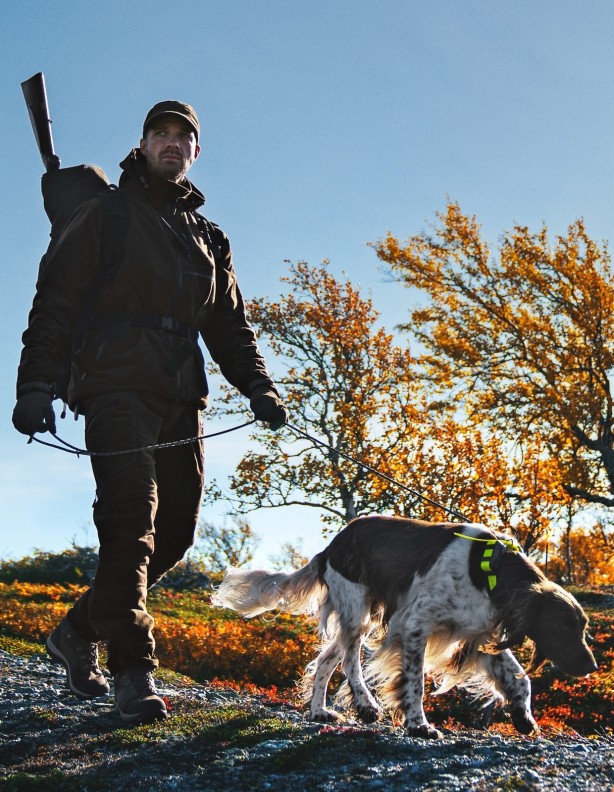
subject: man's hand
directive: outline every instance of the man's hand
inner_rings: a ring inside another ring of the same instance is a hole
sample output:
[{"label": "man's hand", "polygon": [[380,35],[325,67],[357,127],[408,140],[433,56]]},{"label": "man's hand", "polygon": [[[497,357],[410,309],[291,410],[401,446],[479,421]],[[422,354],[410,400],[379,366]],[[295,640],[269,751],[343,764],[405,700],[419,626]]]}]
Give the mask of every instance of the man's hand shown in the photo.
[{"label": "man's hand", "polygon": [[272,390],[267,390],[257,395],[251,396],[250,407],[256,420],[268,422],[271,431],[276,431],[288,422],[289,415],[288,411],[283,403],[277,393]]},{"label": "man's hand", "polygon": [[19,397],[15,406],[12,417],[13,424],[18,431],[30,437],[37,432],[43,433],[49,431],[55,435],[56,430],[55,415],[52,405],[52,398],[50,393],[39,391],[32,391]]}]

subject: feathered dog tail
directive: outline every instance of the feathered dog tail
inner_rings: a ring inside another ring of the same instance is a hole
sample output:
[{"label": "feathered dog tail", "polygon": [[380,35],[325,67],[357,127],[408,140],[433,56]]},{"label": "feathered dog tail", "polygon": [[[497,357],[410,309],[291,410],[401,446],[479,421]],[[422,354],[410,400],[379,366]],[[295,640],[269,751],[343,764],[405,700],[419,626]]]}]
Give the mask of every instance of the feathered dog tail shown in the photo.
[{"label": "feathered dog tail", "polygon": [[292,573],[272,572],[261,570],[246,570],[230,567],[227,572],[219,588],[212,598],[212,605],[233,609],[248,619],[271,609],[278,609],[291,613],[317,613],[327,594],[327,586],[320,580],[319,569],[319,560],[317,555],[307,565]]}]

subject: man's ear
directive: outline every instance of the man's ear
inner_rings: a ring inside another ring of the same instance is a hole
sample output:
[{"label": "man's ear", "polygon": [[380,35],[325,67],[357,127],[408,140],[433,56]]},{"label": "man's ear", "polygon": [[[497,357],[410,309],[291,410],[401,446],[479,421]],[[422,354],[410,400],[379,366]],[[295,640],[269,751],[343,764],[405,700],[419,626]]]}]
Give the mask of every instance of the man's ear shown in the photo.
[{"label": "man's ear", "polygon": [[140,149],[141,154],[145,155],[146,147],[146,140],[145,138],[141,138],[139,147]]},{"label": "man's ear", "polygon": [[197,159],[200,153],[201,149],[201,147],[197,144],[196,143],[195,151],[195,155],[194,159]]}]

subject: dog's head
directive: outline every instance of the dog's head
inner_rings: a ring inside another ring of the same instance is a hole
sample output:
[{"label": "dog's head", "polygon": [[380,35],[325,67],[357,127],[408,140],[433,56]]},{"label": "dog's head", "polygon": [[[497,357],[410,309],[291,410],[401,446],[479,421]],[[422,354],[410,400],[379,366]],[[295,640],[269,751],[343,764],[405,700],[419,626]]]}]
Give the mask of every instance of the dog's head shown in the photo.
[{"label": "dog's head", "polygon": [[583,610],[574,597],[559,586],[544,579],[531,587],[524,616],[524,634],[535,643],[528,671],[530,673],[538,669],[549,658],[562,672],[573,676],[585,676],[598,669],[593,654],[586,642],[586,632],[588,620]]}]

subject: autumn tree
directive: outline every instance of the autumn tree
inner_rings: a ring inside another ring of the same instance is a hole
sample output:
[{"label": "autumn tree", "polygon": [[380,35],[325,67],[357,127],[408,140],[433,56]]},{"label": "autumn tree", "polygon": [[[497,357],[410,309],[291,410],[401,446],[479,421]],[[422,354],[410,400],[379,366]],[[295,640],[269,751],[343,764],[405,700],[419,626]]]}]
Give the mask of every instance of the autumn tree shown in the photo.
[{"label": "autumn tree", "polygon": [[614,538],[604,525],[598,523],[590,528],[574,528],[565,536],[553,541],[549,550],[548,572],[550,577],[563,583],[569,584],[601,586],[614,584]]},{"label": "autumn tree", "polygon": [[236,515],[229,524],[217,525],[201,519],[198,524],[198,538],[193,552],[201,563],[208,569],[215,572],[224,570],[229,566],[241,566],[250,562],[253,558],[258,542],[258,538],[247,520]]},{"label": "autumn tree", "polygon": [[304,566],[309,562],[309,558],[304,555],[302,549],[302,542],[300,539],[295,545],[290,542],[283,543],[278,553],[270,556],[269,557],[273,569],[281,571],[297,570]]},{"label": "autumn tree", "polygon": [[[259,448],[251,451],[242,459],[230,484],[236,503],[241,509],[295,505],[313,506],[324,511],[327,522],[340,523],[371,510],[376,501],[382,509],[391,508],[399,494],[367,474],[364,468],[345,459],[344,454],[380,470],[405,449],[412,427],[419,423],[413,363],[409,350],[395,345],[391,334],[377,326],[379,316],[369,299],[362,298],[351,282],[340,283],[331,275],[326,262],[316,269],[301,261],[290,269],[290,276],[283,279],[292,289],[278,301],[261,298],[249,303],[250,319],[278,357],[286,362],[286,374],[275,375],[291,414],[291,422],[328,445],[326,449],[288,429],[278,433],[258,433]],[[225,389],[226,410],[240,409],[231,390]]]},{"label": "autumn tree", "polygon": [[485,424],[524,447],[532,437],[538,437],[551,467],[552,487],[581,502],[609,507],[614,506],[614,407],[610,377],[614,364],[614,280],[607,248],[591,241],[581,219],[570,226],[566,234],[550,243],[545,226],[537,234],[519,226],[503,235],[497,256],[492,255],[475,218],[464,215],[456,202],[438,215],[433,232],[415,235],[402,244],[391,234],[374,246],[379,257],[404,284],[419,289],[425,301],[413,311],[407,326],[426,350],[419,360],[429,379],[451,402],[459,396],[469,421]]},{"label": "autumn tree", "polygon": [[[416,471],[423,482],[428,482],[429,495],[437,501],[449,505],[472,521],[481,522],[496,530],[514,534],[526,552],[540,553],[540,540],[550,533],[552,525],[559,522],[562,508],[568,508],[575,514],[577,510],[568,494],[552,484],[558,466],[546,456],[539,436],[530,436],[522,445],[509,442],[506,437],[488,427],[468,424],[462,417],[446,416],[438,412],[426,417],[429,437],[425,442],[410,445],[404,467],[406,473]],[[428,519],[441,519],[441,513],[427,504],[413,505],[419,516]]]},{"label": "autumn tree", "polygon": [[[340,282],[333,277],[326,262],[317,268],[302,262],[289,268],[288,293],[279,300],[258,299],[249,304],[250,319],[275,353],[275,361],[285,361],[287,371],[274,375],[291,412],[290,426],[276,433],[254,433],[254,448],[243,457],[230,481],[230,492],[225,495],[237,511],[293,505],[313,506],[323,513],[326,526],[339,528],[349,519],[365,513],[386,512],[439,520],[448,516],[439,503],[452,510],[453,519],[465,514],[469,520],[482,520],[500,530],[514,529],[527,549],[533,547],[546,528],[553,502],[549,483],[552,473],[539,444],[531,444],[520,453],[490,431],[484,432],[455,417],[455,409],[433,399],[409,350],[395,343],[392,335],[379,325],[379,314],[349,281]],[[225,389],[225,409],[232,412],[242,409],[232,390]],[[386,478],[373,474],[365,466],[382,473]],[[392,478],[410,490],[390,483]],[[316,440],[326,443],[323,450]]]}]

